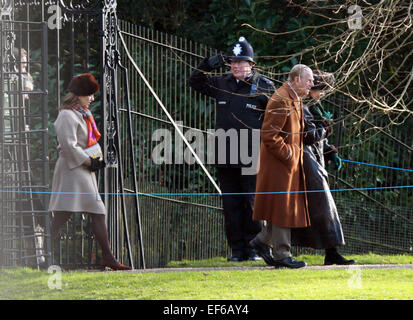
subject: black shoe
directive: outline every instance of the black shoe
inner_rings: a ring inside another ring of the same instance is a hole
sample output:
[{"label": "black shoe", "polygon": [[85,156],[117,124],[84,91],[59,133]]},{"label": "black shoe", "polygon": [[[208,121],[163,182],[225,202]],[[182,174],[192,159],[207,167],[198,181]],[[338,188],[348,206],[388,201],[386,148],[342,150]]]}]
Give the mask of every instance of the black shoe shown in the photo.
[{"label": "black shoe", "polygon": [[280,260],[275,260],[276,264],[276,267],[285,267],[294,269],[299,268],[305,267],[307,265],[306,262],[302,261],[298,261],[291,257],[287,257],[287,258]]},{"label": "black shoe", "polygon": [[350,260],[346,259],[338,253],[333,254],[327,255],[325,256],[324,265],[331,265],[335,264],[340,265],[351,265],[355,263],[355,260]]},{"label": "black shoe", "polygon": [[259,256],[263,258],[267,265],[274,266],[276,265],[276,262],[272,254],[270,246],[267,245],[263,243],[259,240],[259,239],[255,238],[249,242],[250,246],[256,251]]},{"label": "black shoe", "polygon": [[242,256],[237,255],[233,255],[233,256],[228,258],[227,260],[230,262],[240,262],[244,260]]}]

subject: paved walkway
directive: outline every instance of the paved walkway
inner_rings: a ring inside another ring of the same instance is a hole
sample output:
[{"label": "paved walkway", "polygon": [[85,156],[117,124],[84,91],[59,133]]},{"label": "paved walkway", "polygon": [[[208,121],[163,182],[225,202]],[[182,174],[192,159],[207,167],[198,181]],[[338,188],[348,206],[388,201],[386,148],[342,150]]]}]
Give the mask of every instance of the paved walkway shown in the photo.
[{"label": "paved walkway", "polygon": [[[153,273],[176,272],[196,272],[219,271],[228,271],[237,270],[241,271],[246,270],[279,270],[269,266],[264,267],[227,267],[193,268],[164,268],[142,269],[138,269],[127,271],[123,271],[121,272],[144,273]],[[362,265],[354,264],[356,265],[342,266],[335,265],[329,266],[309,266],[296,270],[318,270],[341,269],[350,269],[348,268],[357,269],[413,269],[413,264],[374,264]]]}]

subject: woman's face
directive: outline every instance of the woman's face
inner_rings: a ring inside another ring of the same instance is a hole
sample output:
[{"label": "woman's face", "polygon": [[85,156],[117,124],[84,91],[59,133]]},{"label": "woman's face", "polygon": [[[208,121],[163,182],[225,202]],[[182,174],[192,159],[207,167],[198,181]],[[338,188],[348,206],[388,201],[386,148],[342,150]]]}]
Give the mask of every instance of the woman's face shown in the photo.
[{"label": "woman's face", "polygon": [[321,90],[310,90],[310,94],[311,98],[318,100],[319,99],[325,95],[325,92]]},{"label": "woman's face", "polygon": [[27,57],[26,55],[22,55],[20,59],[21,59],[21,70],[23,73],[27,72]]},{"label": "woman's face", "polygon": [[79,101],[79,104],[83,107],[89,107],[90,103],[94,101],[94,95],[89,95],[91,96],[80,96],[78,97]]}]

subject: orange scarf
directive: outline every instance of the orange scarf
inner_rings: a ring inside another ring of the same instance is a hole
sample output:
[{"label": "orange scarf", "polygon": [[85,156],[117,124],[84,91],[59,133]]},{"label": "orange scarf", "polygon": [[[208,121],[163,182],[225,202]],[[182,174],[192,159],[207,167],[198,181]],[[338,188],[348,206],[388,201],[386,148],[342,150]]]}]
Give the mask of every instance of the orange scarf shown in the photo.
[{"label": "orange scarf", "polygon": [[86,107],[80,107],[80,105],[75,105],[73,108],[77,111],[81,113],[87,125],[88,131],[88,143],[86,147],[87,148],[96,144],[99,139],[100,139],[101,135],[97,128],[95,121],[92,114],[88,108]]}]

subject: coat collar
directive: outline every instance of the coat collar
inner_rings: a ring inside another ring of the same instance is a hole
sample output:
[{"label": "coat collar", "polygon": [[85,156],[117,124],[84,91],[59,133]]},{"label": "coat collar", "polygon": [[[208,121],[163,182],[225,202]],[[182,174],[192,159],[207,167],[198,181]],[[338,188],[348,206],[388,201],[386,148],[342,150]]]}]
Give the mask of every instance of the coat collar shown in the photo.
[{"label": "coat collar", "polygon": [[288,93],[289,97],[294,103],[295,104],[299,105],[300,104],[295,93],[294,92],[290,87],[288,83],[288,81],[285,81],[282,86]]},{"label": "coat collar", "polygon": [[[253,79],[255,79],[258,75],[258,73],[253,71],[252,71],[249,77],[245,78],[243,81],[245,82],[252,83]],[[231,72],[228,72],[224,77],[224,79],[228,81],[232,81],[236,82],[236,79]]]},{"label": "coat collar", "polygon": [[294,91],[291,89],[289,84],[287,80],[286,82],[284,82],[282,86],[287,92],[289,96],[288,98],[292,100],[289,101],[292,102],[295,111],[302,117],[302,110],[303,108],[302,99],[301,97],[301,102],[297,100],[297,97]]},{"label": "coat collar", "polygon": [[253,81],[258,75],[259,74],[253,71],[252,71],[251,75],[242,81],[241,82],[237,82],[236,79],[231,72],[225,75],[224,78],[228,83],[228,85],[231,90],[232,91],[236,91],[240,88],[238,86],[241,84],[246,84],[249,86],[251,86]]}]

